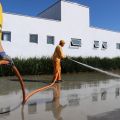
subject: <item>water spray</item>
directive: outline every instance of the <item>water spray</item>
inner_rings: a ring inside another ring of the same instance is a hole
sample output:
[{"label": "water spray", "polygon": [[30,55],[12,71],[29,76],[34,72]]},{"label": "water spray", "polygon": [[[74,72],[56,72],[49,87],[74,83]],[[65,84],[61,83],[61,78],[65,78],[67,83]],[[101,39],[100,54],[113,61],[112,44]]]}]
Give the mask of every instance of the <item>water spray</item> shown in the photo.
[{"label": "water spray", "polygon": [[74,60],[70,58],[67,58],[70,60],[74,62],[83,66],[94,70],[108,75],[114,77],[120,78],[120,75],[109,72],[102,70],[98,68],[96,68],[92,66],[79,62]]}]

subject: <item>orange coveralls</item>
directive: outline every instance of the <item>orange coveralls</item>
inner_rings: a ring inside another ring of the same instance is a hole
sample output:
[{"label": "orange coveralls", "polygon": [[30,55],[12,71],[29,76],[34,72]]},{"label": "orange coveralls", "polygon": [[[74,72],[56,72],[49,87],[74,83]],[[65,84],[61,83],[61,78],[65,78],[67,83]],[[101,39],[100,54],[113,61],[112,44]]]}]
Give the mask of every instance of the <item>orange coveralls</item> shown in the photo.
[{"label": "orange coveralls", "polygon": [[61,59],[65,58],[64,54],[63,53],[62,48],[59,44],[55,49],[53,56],[53,60],[54,72],[53,80],[61,80]]}]

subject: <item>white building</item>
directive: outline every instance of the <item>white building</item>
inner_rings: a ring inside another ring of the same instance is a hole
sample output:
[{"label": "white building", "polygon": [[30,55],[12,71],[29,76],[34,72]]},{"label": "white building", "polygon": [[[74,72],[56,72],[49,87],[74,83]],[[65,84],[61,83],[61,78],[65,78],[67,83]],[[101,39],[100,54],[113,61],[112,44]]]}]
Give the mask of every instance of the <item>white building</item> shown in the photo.
[{"label": "white building", "polygon": [[23,58],[34,57],[51,56],[53,53],[56,46],[59,42],[59,40],[64,39],[66,43],[65,47],[63,49],[66,55],[75,56],[90,57],[88,56],[96,57],[94,56],[103,57],[115,57],[120,56],[120,32],[116,32],[103,29],[95,28],[90,26],[90,19],[89,8],[85,6],[72,2],[61,0],[50,7],[41,13],[36,17],[25,16],[21,15],[14,14],[4,13],[3,36],[3,41],[2,43],[6,52],[12,57],[19,57]]}]

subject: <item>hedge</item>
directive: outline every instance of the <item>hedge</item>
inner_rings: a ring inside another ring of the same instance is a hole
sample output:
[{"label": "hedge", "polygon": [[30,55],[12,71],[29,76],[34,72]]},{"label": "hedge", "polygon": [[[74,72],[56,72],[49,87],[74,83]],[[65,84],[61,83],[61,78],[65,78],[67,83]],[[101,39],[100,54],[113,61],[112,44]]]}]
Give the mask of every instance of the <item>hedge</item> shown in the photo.
[{"label": "hedge", "polygon": [[[48,74],[52,74],[53,72],[53,64],[51,58],[47,57],[44,57],[40,58],[32,58],[24,59],[14,58],[13,60],[16,66],[22,75],[33,75]],[[84,63],[94,67],[99,68],[105,70],[119,70],[120,68],[120,58],[118,57],[110,59],[111,58],[107,58],[91,57],[84,58],[80,57],[72,57],[72,59],[76,60],[76,61]],[[65,59],[61,61],[62,67],[62,73],[66,73],[83,72],[88,72],[94,71],[90,69],[80,65],[68,59]],[[11,67],[8,65],[1,65],[0,68],[0,76],[7,76],[14,75],[12,71],[11,72]]]}]

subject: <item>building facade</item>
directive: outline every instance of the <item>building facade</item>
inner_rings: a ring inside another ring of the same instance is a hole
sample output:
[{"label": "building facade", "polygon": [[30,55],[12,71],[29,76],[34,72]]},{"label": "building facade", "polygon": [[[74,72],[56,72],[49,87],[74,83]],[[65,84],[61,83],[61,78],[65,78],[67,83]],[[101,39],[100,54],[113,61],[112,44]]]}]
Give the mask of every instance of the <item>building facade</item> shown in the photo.
[{"label": "building facade", "polygon": [[95,57],[95,56],[103,58],[103,57],[107,57],[111,58],[120,56],[120,32],[116,32],[108,30],[96,28],[90,26],[90,19],[89,8],[85,6],[72,2],[62,0],[58,2],[57,2],[35,17],[26,16],[8,13],[4,13],[3,35],[2,38],[3,42],[2,43],[6,52],[12,57],[19,57],[21,58],[38,57],[46,56],[50,57],[53,53],[56,46],[59,42],[59,40],[64,39],[66,43],[64,48],[63,49],[66,55],[73,56],[91,57]]}]

